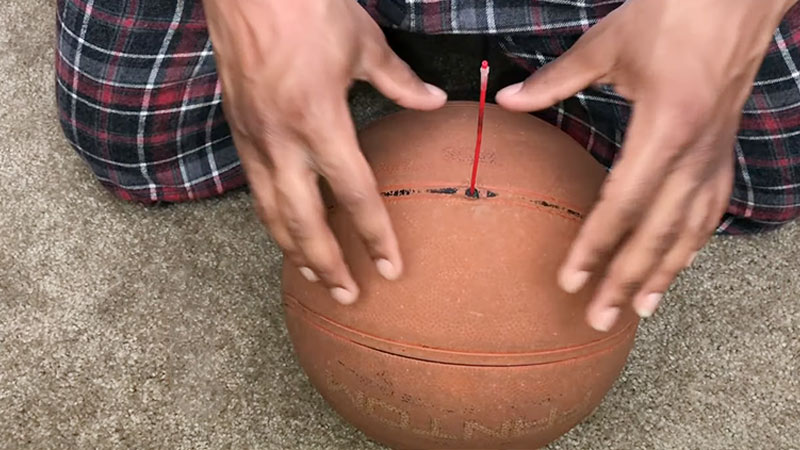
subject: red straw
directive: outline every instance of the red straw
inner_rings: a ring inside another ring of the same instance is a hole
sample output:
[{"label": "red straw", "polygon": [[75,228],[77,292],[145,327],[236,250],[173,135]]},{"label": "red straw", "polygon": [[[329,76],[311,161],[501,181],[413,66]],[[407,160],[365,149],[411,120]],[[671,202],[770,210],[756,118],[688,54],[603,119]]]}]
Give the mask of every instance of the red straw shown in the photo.
[{"label": "red straw", "polygon": [[468,193],[471,196],[477,197],[476,185],[482,138],[483,124],[485,105],[485,101],[488,81],[489,67],[488,62],[484,60],[481,65],[480,73],[481,75],[480,98],[476,145],[475,150],[470,187]]}]

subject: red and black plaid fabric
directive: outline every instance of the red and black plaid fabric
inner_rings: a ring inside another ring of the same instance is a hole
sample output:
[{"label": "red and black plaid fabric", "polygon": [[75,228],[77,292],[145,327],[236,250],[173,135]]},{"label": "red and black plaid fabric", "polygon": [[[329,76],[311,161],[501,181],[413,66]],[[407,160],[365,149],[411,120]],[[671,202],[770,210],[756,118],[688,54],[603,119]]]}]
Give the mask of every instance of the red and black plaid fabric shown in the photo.
[{"label": "red and black plaid fabric", "polygon": [[[62,125],[68,139],[105,186],[122,198],[148,203],[185,201],[213,196],[246,184],[220,105],[220,89],[200,0],[58,0],[57,96]],[[730,207],[718,230],[721,234],[765,231],[800,216],[800,9],[798,5],[790,11],[777,31],[746,106],[735,149],[737,158],[736,177]],[[532,71],[563,54],[589,27],[624,2],[614,0],[358,0],[384,26],[422,33],[478,33],[495,35],[507,55]],[[611,89],[589,90],[537,115],[561,128],[584,146],[603,164],[610,168],[621,144],[630,114],[630,105]]]},{"label": "red and black plaid fabric", "polygon": [[213,196],[242,185],[245,181],[221,107],[221,90],[200,0],[58,0],[58,42],[56,68],[57,98],[62,126],[67,138],[89,165],[99,180],[115,194],[125,199],[148,203],[176,202]]}]

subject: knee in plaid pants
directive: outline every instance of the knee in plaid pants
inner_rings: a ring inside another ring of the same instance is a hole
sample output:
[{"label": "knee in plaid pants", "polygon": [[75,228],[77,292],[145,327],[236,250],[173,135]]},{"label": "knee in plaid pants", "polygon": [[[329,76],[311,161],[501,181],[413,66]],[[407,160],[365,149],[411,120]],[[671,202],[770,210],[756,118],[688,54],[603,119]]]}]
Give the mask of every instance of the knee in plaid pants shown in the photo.
[{"label": "knee in plaid pants", "polygon": [[[66,137],[104,186],[123,199],[148,203],[184,201],[211,197],[246,184],[221,107],[221,96],[212,49],[200,0],[58,0],[56,85],[60,119]],[[772,229],[800,215],[800,5],[790,11],[777,31],[746,105],[735,149],[737,162],[735,185],[728,212],[719,226],[719,233],[747,233]],[[445,0],[422,2],[410,0],[359,0],[381,25],[421,33],[493,33],[507,55],[532,72],[562,54],[592,25],[622,3],[605,1],[570,4],[539,1],[476,2],[469,0]],[[608,168],[619,150],[630,114],[629,104],[611,89],[587,90],[555,107],[536,113],[572,136]]]}]

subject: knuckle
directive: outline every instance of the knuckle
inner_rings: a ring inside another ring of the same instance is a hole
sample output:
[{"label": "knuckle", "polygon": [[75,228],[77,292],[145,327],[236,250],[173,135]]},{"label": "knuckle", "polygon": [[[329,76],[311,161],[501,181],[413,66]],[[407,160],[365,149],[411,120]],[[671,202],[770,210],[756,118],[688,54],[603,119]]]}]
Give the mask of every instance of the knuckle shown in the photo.
[{"label": "knuckle", "polygon": [[690,228],[691,232],[698,242],[698,245],[705,244],[705,242],[713,236],[719,226],[722,215],[716,216],[710,213],[707,217],[692,224]]},{"label": "knuckle", "polygon": [[606,236],[598,236],[596,225],[591,228],[584,226],[573,245],[573,253],[574,258],[580,261],[582,267],[595,267],[608,261],[612,255],[614,246],[612,241],[608,240]]},{"label": "knuckle", "polygon": [[321,279],[329,281],[333,278],[334,272],[333,265],[324,257],[317,256],[309,260],[309,261],[315,272]]},{"label": "knuckle", "polygon": [[310,261],[310,264],[313,268],[316,275],[318,275],[323,282],[330,284],[340,284],[341,278],[340,273],[341,259],[337,259],[334,255],[330,255],[326,256],[322,255],[318,255]]},{"label": "knuckle", "polygon": [[624,278],[617,281],[615,290],[617,293],[616,297],[621,300],[627,300],[632,298],[642,289],[643,285],[642,280],[635,278]]},{"label": "knuckle", "polygon": [[686,251],[682,251],[674,254],[674,255],[664,262],[653,277],[656,280],[664,281],[669,284],[677,275],[685,269],[690,255]]},{"label": "knuckle", "polygon": [[715,214],[710,215],[705,222],[705,229],[709,234],[715,232],[718,227],[725,217],[726,215],[727,205],[722,211],[719,211]]},{"label": "knuckle", "polygon": [[321,157],[316,157],[314,160],[315,169],[326,178],[334,191],[338,190],[337,188],[345,184],[352,184],[353,180],[348,177],[348,167],[345,162],[345,159],[337,157],[339,155],[332,155],[328,156],[316,155]]},{"label": "knuckle", "polygon": [[[618,212],[619,217],[626,220],[631,220],[636,217],[642,214],[642,209],[639,203],[635,201],[621,201],[616,208]],[[621,199],[628,198],[630,195],[626,189],[619,194]]]},{"label": "knuckle", "polygon": [[352,185],[342,190],[339,196],[341,203],[347,208],[353,211],[361,211],[369,204],[372,197],[373,191],[369,186],[359,185]]},{"label": "knuckle", "polygon": [[393,91],[389,91],[387,94],[383,94],[387,99],[388,100],[395,104],[402,104],[405,98],[401,93]]},{"label": "knuckle", "polygon": [[382,254],[387,251],[390,246],[390,239],[386,228],[382,229],[375,225],[365,227],[359,227],[359,237],[364,244],[371,253],[375,253]]},{"label": "knuckle", "polygon": [[300,103],[296,103],[288,103],[280,108],[281,115],[285,121],[295,126],[302,128],[313,122],[310,110]]},{"label": "knuckle", "polygon": [[627,266],[616,265],[611,271],[609,275],[609,281],[613,287],[613,291],[616,292],[618,297],[626,298],[632,296],[638,292],[643,285],[643,279],[639,274],[627,268]]},{"label": "knuckle", "polygon": [[372,39],[365,40],[363,50],[369,64],[378,67],[385,67],[393,62],[394,62],[395,54],[391,49],[382,33],[376,36]]},{"label": "knuckle", "polygon": [[686,267],[686,262],[690,256],[686,255],[682,260],[676,259],[668,263],[661,269],[660,274],[656,277],[658,280],[662,280],[664,284],[670,284]]},{"label": "knuckle", "polygon": [[248,139],[252,139],[253,135],[254,134],[250,131],[252,127],[245,123],[245,121],[237,117],[229,117],[227,121],[231,130],[232,134],[241,136]]},{"label": "knuckle", "polygon": [[314,103],[311,99],[311,93],[306,89],[288,89],[285,91],[277,94],[274,100],[276,113],[280,114],[282,121],[297,126],[304,126],[313,123],[318,114],[316,114],[317,108],[313,107]]},{"label": "knuckle", "polygon": [[[265,214],[259,214],[259,218],[261,222],[268,230],[270,235],[275,239],[280,241],[284,240],[281,231],[281,225],[277,219],[273,216]],[[279,242],[280,245],[283,242]]]},{"label": "knuckle", "polygon": [[327,171],[324,173],[332,185],[337,199],[344,207],[352,212],[360,212],[373,204],[378,192],[378,188],[376,180],[371,176],[362,172],[352,173],[345,168],[338,165],[335,168],[330,166],[323,166]]},{"label": "knuckle", "polygon": [[227,120],[232,134],[250,140],[254,140],[258,137],[258,133],[256,130],[264,129],[266,127],[262,121],[257,117],[253,116],[244,118],[236,114],[240,117],[231,118]]},{"label": "knuckle", "polygon": [[675,223],[672,222],[661,226],[655,231],[653,238],[654,250],[657,254],[663,252],[672,247],[672,244],[678,240],[682,233],[681,228]]},{"label": "knuckle", "polygon": [[258,218],[267,230],[270,236],[285,253],[294,251],[294,246],[290,237],[288,236],[283,224],[280,219],[280,215],[266,205],[262,202],[256,201],[254,204],[254,209]]},{"label": "knuckle", "polygon": [[[692,220],[687,225],[687,234],[697,238],[702,238],[706,236],[709,232],[709,224],[713,221],[700,221]],[[716,228],[716,226],[713,227]]]},{"label": "knuckle", "polygon": [[613,247],[605,243],[598,243],[594,242],[587,245],[581,255],[582,265],[584,267],[590,268],[599,266],[610,259],[611,259]]},{"label": "knuckle", "polygon": [[270,230],[269,235],[280,249],[286,257],[288,257],[291,262],[298,265],[302,265],[303,258],[301,254],[290,237],[274,228]]},{"label": "knuckle", "polygon": [[276,193],[278,196],[280,208],[280,216],[287,233],[299,242],[306,242],[314,238],[320,232],[320,224],[324,219],[322,218],[323,212],[322,208],[294,193],[292,189],[293,184],[288,182],[276,182]]},{"label": "knuckle", "polygon": [[384,241],[384,237],[378,230],[370,229],[365,229],[360,232],[361,237],[364,242],[368,247],[373,248],[381,246]]},{"label": "knuckle", "polygon": [[226,105],[223,101],[223,109],[226,121],[231,129],[232,134],[237,135],[252,140],[257,139],[260,135],[262,130],[267,129],[269,121],[269,108],[261,104],[237,100]]},{"label": "knuckle", "polygon": [[298,210],[294,208],[286,208],[284,210],[283,217],[284,225],[289,236],[291,236],[299,242],[306,242],[314,237],[313,228],[309,220]]},{"label": "knuckle", "polygon": [[613,209],[618,217],[626,219],[636,217],[641,211],[640,203],[637,199],[639,194],[636,189],[622,182],[619,177],[612,174],[607,182],[602,189],[600,202],[596,210],[607,209]]},{"label": "knuckle", "polygon": [[719,226],[719,220],[713,220],[709,221],[700,234],[703,240],[703,243],[710,238],[716,233]]},{"label": "knuckle", "polygon": [[288,233],[296,238],[300,240],[305,240],[310,237],[309,228],[301,218],[296,213],[290,213],[285,215],[285,225]]},{"label": "knuckle", "polygon": [[286,258],[294,264],[300,266],[305,265],[303,256],[302,254],[290,239],[286,240],[286,239],[279,238],[273,235],[273,239],[274,239]]},{"label": "knuckle", "polygon": [[256,199],[253,203],[253,207],[256,214],[265,225],[270,225],[274,219],[273,213],[269,207],[265,202]]}]

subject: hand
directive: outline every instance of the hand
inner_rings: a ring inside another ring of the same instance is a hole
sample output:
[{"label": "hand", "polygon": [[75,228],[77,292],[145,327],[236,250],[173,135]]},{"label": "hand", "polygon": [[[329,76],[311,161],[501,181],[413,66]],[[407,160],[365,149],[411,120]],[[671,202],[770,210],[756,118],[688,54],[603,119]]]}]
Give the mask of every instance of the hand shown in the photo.
[{"label": "hand", "polygon": [[524,83],[507,87],[496,95],[497,103],[510,110],[533,111],[552,106],[592,84],[610,84],[634,106],[620,157],[603,186],[598,202],[583,225],[559,273],[559,283],[567,292],[577,292],[593,275],[602,279],[587,312],[587,322],[598,330],[607,331],[614,325],[622,308],[631,304],[641,317],[649,317],[678,273],[689,265],[714,232],[728,204],[733,182],[735,138],[742,110],[774,32],[786,12],[796,0],[630,0],[592,27],[569,51],[528,78]]},{"label": "hand", "polygon": [[396,237],[372,172],[360,150],[347,103],[347,92],[354,79],[369,81],[386,96],[406,108],[435,109],[445,104],[446,94],[438,88],[423,83],[388,46],[380,29],[354,0],[203,0],[223,91],[223,107],[231,128],[234,141],[254,197],[256,211],[286,256],[310,280],[323,282],[337,301],[347,304],[356,300],[359,289],[344,261],[340,247],[328,226],[318,184],[320,175],[327,180],[340,206],[350,214],[355,227],[365,243],[381,275],[389,279],[398,278],[403,268]]}]

